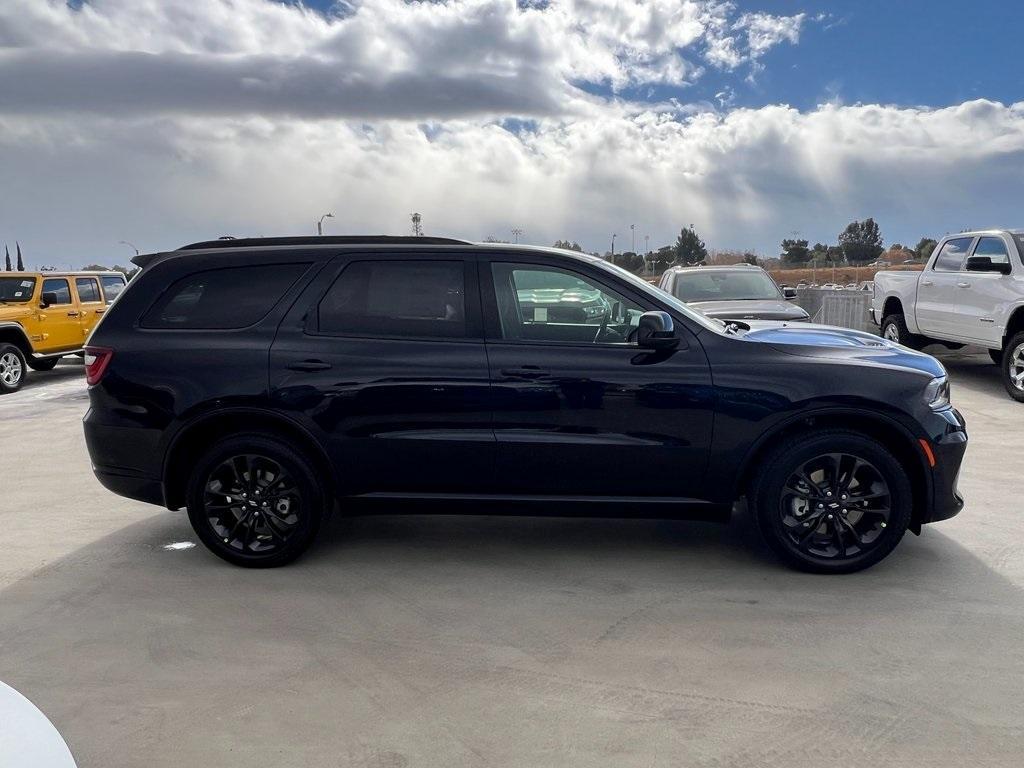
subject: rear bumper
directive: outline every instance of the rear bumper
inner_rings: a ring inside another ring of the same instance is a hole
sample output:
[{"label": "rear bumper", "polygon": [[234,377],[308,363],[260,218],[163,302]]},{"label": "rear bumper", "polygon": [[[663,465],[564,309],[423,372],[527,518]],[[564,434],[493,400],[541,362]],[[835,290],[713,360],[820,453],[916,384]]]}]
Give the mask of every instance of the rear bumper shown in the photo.
[{"label": "rear bumper", "polygon": [[164,506],[162,483],[158,480],[120,473],[115,470],[94,466],[93,470],[97,479],[104,487],[120,496],[152,504]]},{"label": "rear bumper", "polygon": [[86,444],[94,473],[101,484],[109,490],[125,497],[149,503],[163,505],[164,497],[159,466],[161,454],[158,449],[158,433],[144,428],[112,426],[98,422],[96,412],[90,409],[83,421]]}]

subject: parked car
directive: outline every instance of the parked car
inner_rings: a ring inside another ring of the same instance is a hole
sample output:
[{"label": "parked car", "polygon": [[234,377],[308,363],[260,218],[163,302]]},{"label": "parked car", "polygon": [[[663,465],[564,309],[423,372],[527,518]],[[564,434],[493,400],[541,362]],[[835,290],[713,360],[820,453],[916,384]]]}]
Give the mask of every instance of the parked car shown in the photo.
[{"label": "parked car", "polygon": [[781,289],[764,269],[756,266],[744,264],[732,266],[671,267],[663,274],[659,284],[660,288],[710,317],[722,320],[749,320],[753,319],[807,321],[810,315],[790,300],[796,297],[796,288]]},{"label": "parked car", "polygon": [[[956,515],[964,503],[955,483],[967,442],[963,418],[950,406],[947,373],[936,359],[867,333],[821,326],[756,321],[721,323],[600,258],[554,249],[429,238],[320,237],[209,241],[135,259],[142,271],[91,335],[86,356],[90,406],[83,423],[94,472],[103,485],[121,495],[174,509],[185,507],[198,538],[227,562],[255,567],[285,564],[309,547],[329,512],[431,508],[475,513],[498,508],[544,514],[680,516],[726,521],[737,499],[745,496],[751,517],[775,552],[791,566],[818,572],[852,572],[889,555],[907,530]],[[567,274],[615,308],[597,327],[586,318],[563,321],[523,313],[521,287],[553,278]]]},{"label": "parked car", "polygon": [[956,348],[968,344],[986,347],[994,363],[1000,366],[1006,391],[1017,401],[1024,402],[1024,241],[1024,231],[986,230],[947,236],[939,242],[923,271],[884,271],[876,273],[871,315],[884,337],[915,349],[937,341]]},{"label": "parked car", "polygon": [[126,286],[124,274],[113,272],[23,272],[0,272],[0,395],[17,391],[23,385],[28,367],[39,372],[54,369],[61,357],[82,352],[85,339],[113,300]]}]

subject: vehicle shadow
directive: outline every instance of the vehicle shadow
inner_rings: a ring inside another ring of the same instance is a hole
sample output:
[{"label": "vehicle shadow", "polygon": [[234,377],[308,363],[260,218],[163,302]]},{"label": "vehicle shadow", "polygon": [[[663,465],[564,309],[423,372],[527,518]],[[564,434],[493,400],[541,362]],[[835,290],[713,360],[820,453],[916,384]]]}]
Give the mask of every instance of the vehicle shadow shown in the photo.
[{"label": "vehicle shadow", "polygon": [[[679,521],[393,515],[333,520],[306,558],[286,568],[258,572],[229,566],[200,548],[163,547],[195,539],[182,513],[157,513],[45,566],[0,592],[0,677],[27,695],[52,719],[82,765],[250,765],[273,753],[301,765],[563,765],[582,754],[595,763],[615,753],[621,765],[790,763],[816,756],[839,764],[883,760],[889,764],[1011,764],[1024,746],[1019,680],[1024,672],[1024,598],[1020,589],[937,528],[907,539],[890,558],[869,571],[846,577],[809,576],[780,567],[750,532],[741,511],[729,526]],[[837,736],[821,751],[822,732]]]},{"label": "vehicle shadow", "polygon": [[82,380],[83,390],[85,386],[84,377],[84,367],[81,359],[72,356],[61,359],[55,368],[50,371],[37,371],[29,369],[19,392],[31,391],[29,390],[45,387],[54,383],[78,379]]}]

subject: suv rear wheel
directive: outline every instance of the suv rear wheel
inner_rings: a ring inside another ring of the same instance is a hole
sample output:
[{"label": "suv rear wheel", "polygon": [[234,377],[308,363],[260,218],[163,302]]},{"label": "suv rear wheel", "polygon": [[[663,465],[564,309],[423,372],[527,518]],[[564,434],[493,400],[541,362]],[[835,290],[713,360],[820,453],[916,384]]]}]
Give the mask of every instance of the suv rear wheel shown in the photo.
[{"label": "suv rear wheel", "polygon": [[896,458],[875,440],[854,432],[836,430],[809,437],[805,435],[784,443],[767,458],[754,481],[748,499],[753,499],[753,515],[762,534],[771,548],[788,564],[801,570],[819,573],[850,573],[869,567],[886,557],[898,544],[909,526],[912,508],[912,490],[906,473]]},{"label": "suv rear wheel", "polygon": [[1001,366],[1005,388],[1011,397],[1020,402],[1024,402],[1024,330],[1012,336],[1006,344],[1001,362]]},{"label": "suv rear wheel", "polygon": [[315,539],[325,514],[326,500],[324,491],[307,459],[290,443],[274,436],[255,434],[231,436],[213,445],[197,463],[189,479],[187,498],[188,515],[198,537],[216,555],[234,564],[249,567],[275,567],[291,562],[304,552]]},{"label": "suv rear wheel", "polygon": [[20,348],[13,344],[7,343],[0,343],[0,394],[14,392],[21,388],[24,381],[26,369],[26,362],[25,357]]}]

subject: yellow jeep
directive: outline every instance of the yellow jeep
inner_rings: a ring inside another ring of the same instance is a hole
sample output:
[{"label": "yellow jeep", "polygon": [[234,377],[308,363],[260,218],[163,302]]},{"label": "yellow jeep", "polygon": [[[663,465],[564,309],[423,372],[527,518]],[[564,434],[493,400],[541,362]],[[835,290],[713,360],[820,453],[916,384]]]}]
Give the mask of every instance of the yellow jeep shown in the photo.
[{"label": "yellow jeep", "polygon": [[127,284],[125,276],[118,272],[0,272],[0,394],[14,392],[21,387],[28,367],[38,371],[52,370],[62,356],[81,352],[87,337],[108,306]]}]

